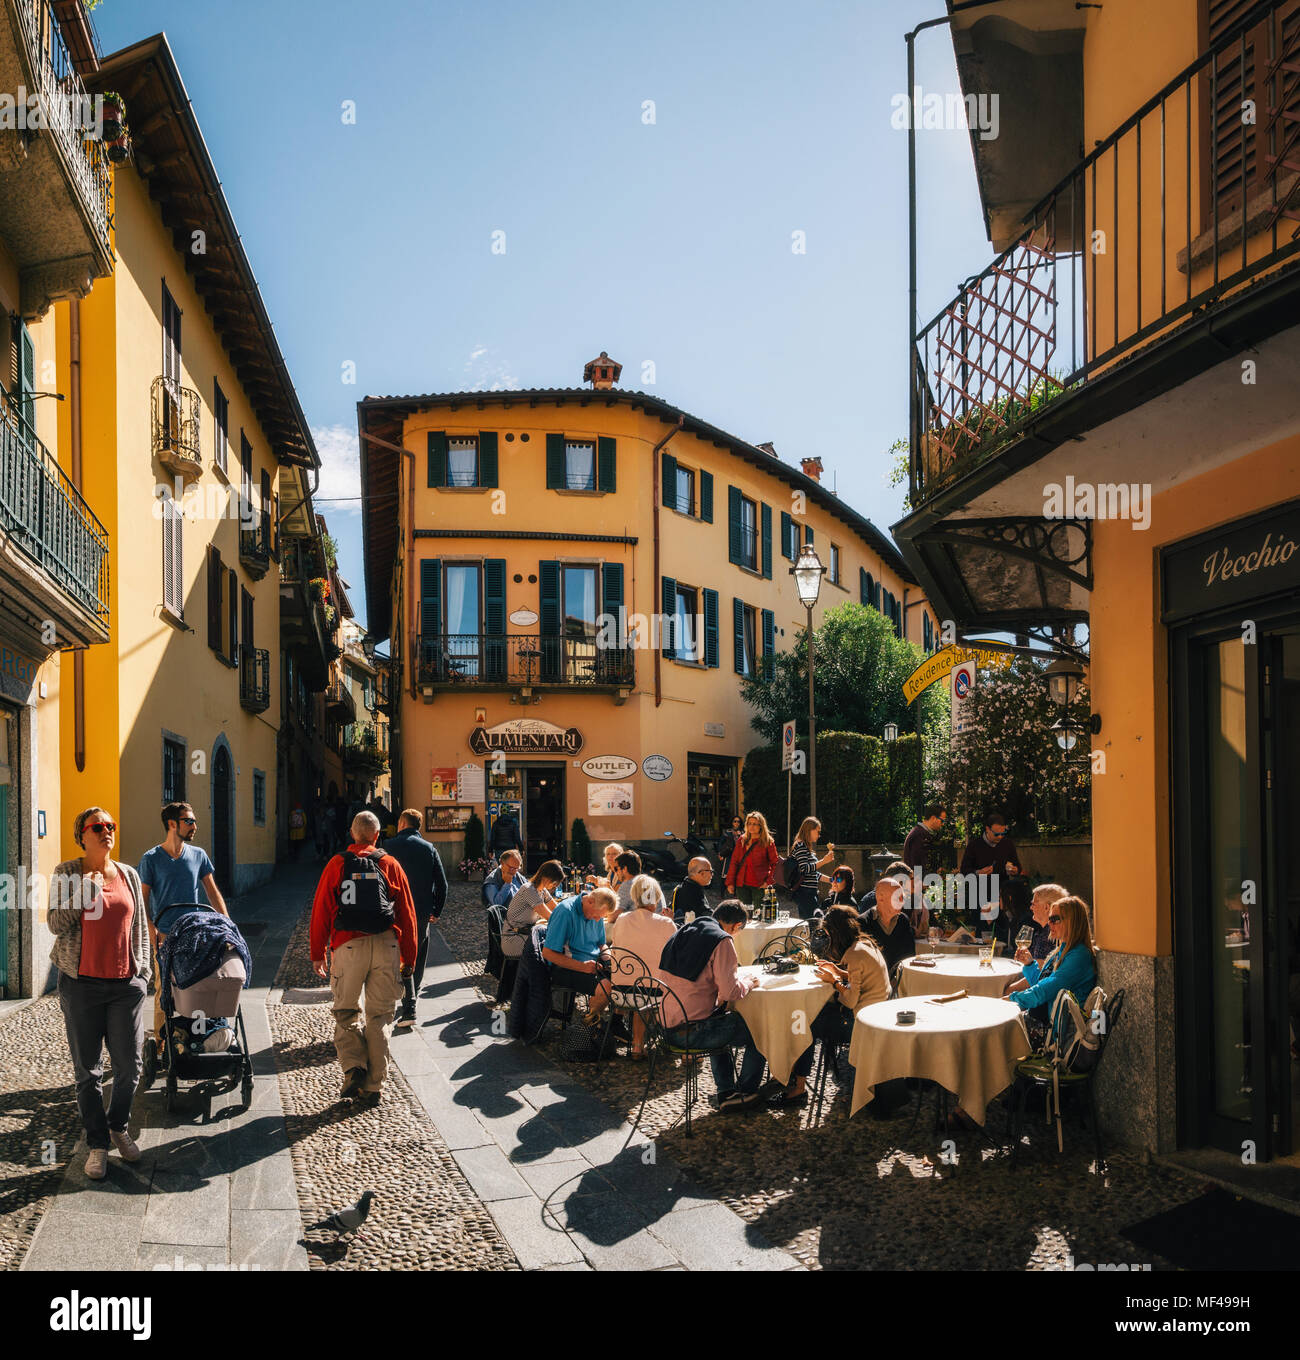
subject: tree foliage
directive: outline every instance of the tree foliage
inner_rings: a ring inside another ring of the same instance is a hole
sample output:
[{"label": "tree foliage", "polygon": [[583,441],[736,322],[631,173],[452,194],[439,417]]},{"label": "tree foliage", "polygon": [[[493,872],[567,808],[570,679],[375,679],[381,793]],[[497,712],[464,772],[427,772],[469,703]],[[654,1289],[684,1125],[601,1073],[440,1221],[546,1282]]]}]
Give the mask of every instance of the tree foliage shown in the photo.
[{"label": "tree foliage", "polygon": [[[926,658],[921,647],[896,637],[891,624],[876,609],[847,601],[827,611],[814,634],[815,713],[818,731],[866,734],[881,737],[886,723],[895,722],[902,733],[915,731],[916,715],[902,695],[904,679]],[[798,733],[806,745],[808,706],[807,632],[800,630],[789,650],[775,654],[767,675],[742,680],[742,696],[755,712],[751,724],[767,744],[779,743],[782,723],[795,719]],[[945,687],[935,684],[920,697],[923,732],[947,725],[948,701]]]}]

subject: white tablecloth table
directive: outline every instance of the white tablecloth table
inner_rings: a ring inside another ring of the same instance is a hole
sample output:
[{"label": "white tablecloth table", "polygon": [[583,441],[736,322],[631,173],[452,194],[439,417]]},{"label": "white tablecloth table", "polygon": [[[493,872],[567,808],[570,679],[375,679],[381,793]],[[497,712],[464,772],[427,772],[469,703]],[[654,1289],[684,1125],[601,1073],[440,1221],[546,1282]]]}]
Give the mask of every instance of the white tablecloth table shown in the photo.
[{"label": "white tablecloth table", "polygon": [[781,923],[766,925],[759,922],[751,921],[733,938],[740,964],[744,965],[753,964],[762,949],[773,939],[784,936],[800,924],[800,918],[796,917]]},{"label": "white tablecloth table", "polygon": [[817,1015],[833,994],[833,988],[821,980],[812,965],[801,965],[797,973],[780,975],[767,973],[755,968],[742,968],[742,974],[760,977],[760,982],[746,997],[732,1003],[732,1008],[743,1016],[757,1047],[767,1060],[773,1079],[786,1084],[797,1059],[812,1043],[811,1026]]},{"label": "white tablecloth table", "polygon": [[988,968],[982,967],[980,958],[962,955],[941,956],[933,967],[917,966],[914,959],[904,959],[899,981],[898,993],[900,997],[948,994],[964,988],[969,994],[1002,998],[1007,982],[1023,974],[1023,967],[1013,960],[994,958]]},{"label": "white tablecloth table", "polygon": [[[878,1083],[908,1077],[928,1079],[957,1094],[961,1107],[982,1125],[988,1102],[1014,1080],[1015,1064],[1029,1055],[1030,1047],[1021,1010],[1012,1002],[983,996],[971,996],[944,1004],[925,998],[882,1001],[857,1011],[850,1046],[850,1062],[856,1071],[851,1116],[869,1102]],[[914,1010],[917,1019],[913,1025],[898,1025],[896,1016],[900,1010]]]},{"label": "white tablecloth table", "polygon": [[[983,946],[977,943],[952,942],[946,940],[932,941],[924,937],[918,937],[916,941],[916,954],[935,953],[977,956]],[[997,946],[999,953],[1005,948],[1000,941]]]}]

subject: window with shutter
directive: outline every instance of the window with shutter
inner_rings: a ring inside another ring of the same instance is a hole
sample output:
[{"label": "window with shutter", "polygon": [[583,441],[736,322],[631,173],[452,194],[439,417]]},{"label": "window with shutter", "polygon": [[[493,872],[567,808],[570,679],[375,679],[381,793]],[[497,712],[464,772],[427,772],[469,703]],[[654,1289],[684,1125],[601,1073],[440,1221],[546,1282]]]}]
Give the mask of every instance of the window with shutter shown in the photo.
[{"label": "window with shutter", "polygon": [[797,554],[795,550],[795,522],[789,514],[783,511],[780,516],[780,529],[781,555],[791,561],[796,560]]},{"label": "window with shutter", "polygon": [[244,648],[251,651],[256,645],[255,636],[254,598],[246,588],[241,587],[240,597],[241,607],[241,617],[240,638]]},{"label": "window with shutter", "polygon": [[445,485],[449,487],[475,487],[479,485],[478,438],[458,436],[447,438],[447,457]]},{"label": "window with shutter", "polygon": [[486,488],[496,488],[498,484],[498,434],[490,431],[479,433],[479,476],[477,485]]},{"label": "window with shutter", "polygon": [[566,489],[566,468],[565,439],[563,434],[551,432],[546,434],[546,485],[548,489]]},{"label": "window with shutter", "polygon": [[[222,604],[225,573],[219,550],[214,545],[209,545],[207,583],[208,646],[218,653],[222,652],[223,634],[223,611]],[[165,510],[163,523],[165,600],[170,604],[171,594],[168,584],[169,549],[167,545],[171,533],[170,518],[166,513],[167,501],[163,501]]]},{"label": "window with shutter", "polygon": [[430,431],[427,436],[427,486],[440,488],[448,486],[448,438],[444,432]]},{"label": "window with shutter", "polygon": [[420,565],[420,618],[419,622],[420,660],[422,666],[437,665],[437,643],[441,628],[441,603],[442,563],[440,559],[423,559]]},{"label": "window with shutter", "polygon": [[162,334],[163,346],[162,369],[163,376],[174,384],[179,384],[181,379],[181,312],[164,281],[162,285]]},{"label": "window with shutter", "polygon": [[29,440],[35,439],[34,419],[35,365],[33,339],[26,325],[17,321],[17,344],[19,412],[21,417],[24,437]]},{"label": "window with shutter", "polygon": [[699,474],[700,480],[700,520],[705,523],[713,524],[713,475],[702,469]]},{"label": "window with shutter", "polygon": [[484,585],[485,677],[489,680],[503,680],[506,673],[506,585],[507,579],[505,559],[486,559],[483,565]]},{"label": "window with shutter", "polygon": [[702,592],[704,628],[703,661],[707,668],[718,668],[720,664],[719,649],[719,623],[718,616],[719,596],[716,590],[705,588]]},{"label": "window with shutter", "polygon": [[260,546],[263,551],[269,553],[271,546],[271,505],[272,501],[271,484],[271,478],[268,471],[263,470],[261,474],[260,533]]},{"label": "window with shutter", "polygon": [[228,471],[228,435],[229,403],[218,382],[214,377],[213,390],[214,437],[214,462],[223,474]]},{"label": "window with shutter", "polygon": [[[164,497],[162,501],[163,511],[162,521],[163,539],[163,581],[164,605],[173,616],[179,619],[183,618],[183,570],[181,529],[183,518],[180,508],[172,497]],[[220,613],[218,609],[217,616],[220,628]]]},{"label": "window with shutter", "polygon": [[677,652],[677,586],[675,578],[664,576],[661,581],[660,614],[660,635],[662,655],[670,660],[675,657]]},{"label": "window with shutter", "polygon": [[616,645],[603,653],[603,660],[598,657],[598,668],[603,666],[610,680],[620,684],[629,682],[631,667],[629,651],[621,645],[626,625],[624,590],[624,564],[605,562],[602,567],[602,613],[614,621]]},{"label": "window with shutter", "polygon": [[667,452],[662,452],[661,457],[661,503],[666,508],[677,509],[677,465],[675,457]]},{"label": "window with shutter", "polygon": [[617,449],[615,437],[599,437],[598,442],[598,487],[601,492],[611,493],[617,491]]},{"label": "window with shutter", "polygon": [[252,475],[253,453],[252,447],[242,428],[240,434],[241,494],[243,502],[242,510],[243,516],[247,519],[252,500]]},{"label": "window with shutter", "polygon": [[563,674],[564,653],[561,620],[560,585],[560,564],[552,559],[539,562],[539,606],[541,637],[541,678],[554,682]]},{"label": "window with shutter", "polygon": [[734,669],[737,674],[744,675],[749,674],[749,668],[747,663],[745,633],[746,611],[743,601],[733,597],[733,623]]},{"label": "window with shutter", "polygon": [[762,576],[766,579],[772,579],[772,514],[770,505],[763,503],[761,507],[761,534]]},{"label": "window with shutter", "polygon": [[238,658],[239,634],[239,589],[237,572],[231,567],[227,572],[228,648],[225,654],[233,664]]}]

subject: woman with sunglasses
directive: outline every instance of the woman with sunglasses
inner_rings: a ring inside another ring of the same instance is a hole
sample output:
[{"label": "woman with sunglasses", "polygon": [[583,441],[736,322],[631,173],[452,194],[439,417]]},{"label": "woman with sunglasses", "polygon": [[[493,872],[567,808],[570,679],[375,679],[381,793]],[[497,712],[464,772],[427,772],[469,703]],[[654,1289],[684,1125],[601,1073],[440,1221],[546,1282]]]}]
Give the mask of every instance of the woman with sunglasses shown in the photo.
[{"label": "woman with sunglasses", "polygon": [[1015,957],[1024,967],[1023,976],[1010,984],[1007,990],[1008,999],[1045,1025],[1049,1022],[1052,1004],[1063,989],[1068,989],[1081,1004],[1096,984],[1096,950],[1091,937],[1087,905],[1078,896],[1065,896],[1051,905],[1047,919],[1055,949],[1040,963],[1034,961],[1028,949],[1021,946]]},{"label": "woman with sunglasses", "polygon": [[[136,1162],[141,1154],[128,1129],[133,1096],[140,1075],[147,989],[151,974],[151,956],[142,888],[136,869],[112,859],[116,826],[109,812],[92,806],[76,817],[73,832],[83,854],[58,865],[51,882],[48,924],[56,939],[50,955],[59,972],[57,988],[74,1069],[78,1102],[89,1150],[85,1170],[91,1180],[105,1178],[110,1142],[125,1161]],[[114,1085],[106,1113],[102,1092],[103,1048],[107,1044]]]},{"label": "woman with sunglasses", "polygon": [[854,894],[855,890],[855,873],[849,865],[839,865],[831,877],[831,891],[826,904],[827,908],[835,905],[856,908],[858,904]]}]

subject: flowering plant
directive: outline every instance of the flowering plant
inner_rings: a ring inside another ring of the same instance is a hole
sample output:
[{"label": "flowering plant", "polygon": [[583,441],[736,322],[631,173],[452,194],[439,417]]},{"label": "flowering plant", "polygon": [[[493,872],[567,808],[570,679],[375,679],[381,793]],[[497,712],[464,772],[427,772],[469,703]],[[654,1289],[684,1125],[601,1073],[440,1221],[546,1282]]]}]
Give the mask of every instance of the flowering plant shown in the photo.
[{"label": "flowering plant", "polygon": [[495,861],[490,857],[485,857],[467,858],[461,860],[459,865],[460,871],[465,879],[470,880],[474,878],[483,879],[495,868]]}]

